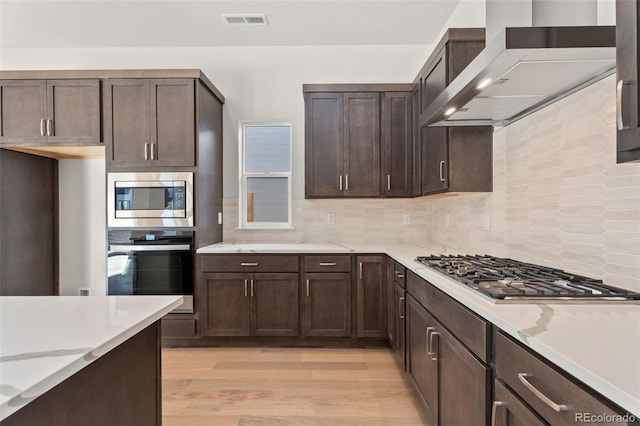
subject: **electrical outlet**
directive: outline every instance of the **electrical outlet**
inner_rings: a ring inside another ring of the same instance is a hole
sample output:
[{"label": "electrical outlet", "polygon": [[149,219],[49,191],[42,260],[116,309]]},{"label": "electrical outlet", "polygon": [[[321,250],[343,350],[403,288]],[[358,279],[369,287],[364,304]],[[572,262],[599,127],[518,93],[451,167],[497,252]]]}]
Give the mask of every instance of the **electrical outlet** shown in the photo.
[{"label": "electrical outlet", "polygon": [[447,213],[444,218],[444,224],[447,229],[450,225],[450,215]]},{"label": "electrical outlet", "polygon": [[405,225],[409,225],[411,222],[411,218],[410,214],[405,213],[404,215],[403,213],[403,224]]},{"label": "electrical outlet", "polygon": [[87,287],[82,287],[78,288],[78,295],[81,296],[90,296],[91,294],[91,288]]},{"label": "electrical outlet", "polygon": [[328,213],[327,218],[327,223],[330,225],[334,225],[336,222],[336,217],[335,213]]},{"label": "electrical outlet", "polygon": [[489,231],[491,228],[491,218],[490,214],[487,213],[483,215],[482,222],[482,229],[486,231]]}]

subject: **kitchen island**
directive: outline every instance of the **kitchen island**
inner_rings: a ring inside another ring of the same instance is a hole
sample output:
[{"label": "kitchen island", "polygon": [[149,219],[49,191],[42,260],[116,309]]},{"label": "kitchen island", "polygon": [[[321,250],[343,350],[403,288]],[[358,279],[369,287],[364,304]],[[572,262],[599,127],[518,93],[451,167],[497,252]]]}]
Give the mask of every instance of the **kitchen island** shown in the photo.
[{"label": "kitchen island", "polygon": [[159,320],[182,302],[182,296],[99,296],[93,297],[61,296],[0,297],[0,424],[4,426],[41,424],[54,425],[161,425],[161,400]]},{"label": "kitchen island", "polygon": [[416,257],[433,254],[456,253],[454,249],[444,247],[422,246],[400,243],[360,243],[341,242],[320,244],[248,244],[220,243],[198,249],[197,253],[204,255],[231,254],[340,253],[349,254],[384,253],[447,295],[509,336],[635,416],[640,418],[640,306],[638,302],[572,303],[563,302],[502,304],[493,302],[456,281],[415,261]]}]

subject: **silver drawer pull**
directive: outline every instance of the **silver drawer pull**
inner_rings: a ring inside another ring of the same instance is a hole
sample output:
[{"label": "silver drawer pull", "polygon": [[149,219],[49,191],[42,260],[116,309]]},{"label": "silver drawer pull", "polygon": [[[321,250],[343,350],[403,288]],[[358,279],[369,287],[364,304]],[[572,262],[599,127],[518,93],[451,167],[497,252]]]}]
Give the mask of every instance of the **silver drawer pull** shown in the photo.
[{"label": "silver drawer pull", "polygon": [[550,399],[536,388],[528,381],[528,377],[533,377],[529,374],[523,373],[517,373],[518,377],[522,384],[547,405],[555,411],[557,412],[568,411],[568,405],[558,404]]},{"label": "silver drawer pull", "polygon": [[53,136],[53,120],[49,119],[47,121],[47,135],[49,136]]},{"label": "silver drawer pull", "polygon": [[445,161],[440,161],[439,166],[439,177],[441,182],[443,182],[445,181],[444,172]]},{"label": "silver drawer pull", "polygon": [[438,336],[441,334],[440,333],[435,331],[433,332],[432,332],[429,338],[429,345],[431,349],[431,360],[433,361],[437,361],[438,359],[438,354],[434,348],[433,345],[433,340],[434,336]]},{"label": "silver drawer pull", "polygon": [[254,267],[260,265],[257,263],[241,262],[240,266],[249,266]]},{"label": "silver drawer pull", "polygon": [[40,124],[40,132],[41,136],[45,136],[45,121],[47,120],[41,119]]},{"label": "silver drawer pull", "polygon": [[616,112],[617,130],[627,130],[629,127],[624,124],[622,111],[623,107],[622,101],[623,91],[623,86],[631,83],[630,81],[618,80],[616,87]]},{"label": "silver drawer pull", "polygon": [[244,281],[244,296],[247,297],[248,295],[247,288],[248,290],[248,281],[246,278]]},{"label": "silver drawer pull", "polygon": [[404,278],[404,274],[402,274],[402,273],[398,271],[394,271],[394,272],[396,276],[396,277],[400,278]]},{"label": "silver drawer pull", "polygon": [[501,407],[506,406],[506,403],[501,401],[494,401],[492,405],[491,422],[491,426],[497,426],[497,411],[498,407]]},{"label": "silver drawer pull", "polygon": [[306,296],[309,297],[310,295],[310,280],[307,279],[306,282]]},{"label": "silver drawer pull", "polygon": [[431,356],[432,354],[431,344],[431,340],[430,336],[431,334],[435,329],[435,327],[427,327],[426,332],[426,339],[427,355]]},{"label": "silver drawer pull", "polygon": [[319,266],[335,266],[338,264],[335,262],[319,262]]},{"label": "silver drawer pull", "polygon": [[400,297],[399,300],[399,309],[400,313],[399,318],[401,319],[405,319],[404,310],[404,303],[403,303],[405,299],[404,297]]}]

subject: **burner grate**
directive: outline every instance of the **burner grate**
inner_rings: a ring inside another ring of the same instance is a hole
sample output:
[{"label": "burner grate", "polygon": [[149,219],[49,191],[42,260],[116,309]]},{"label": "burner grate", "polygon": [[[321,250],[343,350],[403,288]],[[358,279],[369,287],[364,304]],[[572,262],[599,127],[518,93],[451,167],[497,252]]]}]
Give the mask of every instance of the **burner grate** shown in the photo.
[{"label": "burner grate", "polygon": [[524,299],[533,298],[540,299],[567,298],[601,300],[640,300],[640,294],[607,285],[600,280],[569,273],[558,269],[517,261],[512,259],[481,255],[452,255],[450,256],[422,256],[415,259],[421,263],[453,278],[473,289],[494,299]]}]

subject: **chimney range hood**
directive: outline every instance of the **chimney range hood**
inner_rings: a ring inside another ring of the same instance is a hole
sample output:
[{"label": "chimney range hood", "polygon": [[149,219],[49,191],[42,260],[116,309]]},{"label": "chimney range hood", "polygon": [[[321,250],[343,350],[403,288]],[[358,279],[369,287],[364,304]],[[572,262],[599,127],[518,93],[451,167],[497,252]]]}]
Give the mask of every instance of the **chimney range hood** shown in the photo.
[{"label": "chimney range hood", "polygon": [[[547,26],[507,27],[498,32],[485,48],[447,87],[427,108],[420,116],[419,126],[479,126],[486,125],[505,126],[615,72],[616,67],[615,26],[591,26]],[[490,17],[487,9],[487,23]]]}]

